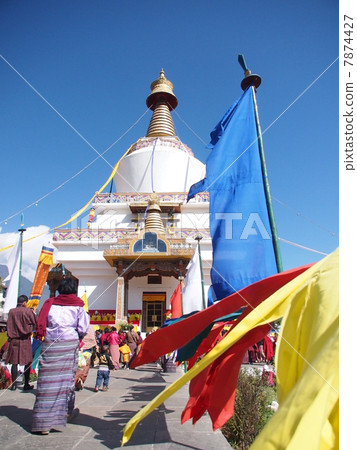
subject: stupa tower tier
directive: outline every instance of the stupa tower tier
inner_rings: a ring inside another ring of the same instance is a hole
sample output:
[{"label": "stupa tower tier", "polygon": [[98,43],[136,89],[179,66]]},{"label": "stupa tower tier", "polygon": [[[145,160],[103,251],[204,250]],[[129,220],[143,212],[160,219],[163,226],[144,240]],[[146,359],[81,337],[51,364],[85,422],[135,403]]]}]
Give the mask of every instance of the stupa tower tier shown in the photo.
[{"label": "stupa tower tier", "polygon": [[147,105],[153,112],[146,136],[139,139],[132,146],[130,151],[120,163],[114,179],[116,192],[97,194],[92,205],[96,212],[95,220],[83,229],[54,230],[53,244],[58,248],[57,260],[78,280],[78,295],[82,295],[86,290],[92,323],[102,326],[128,320],[144,332],[148,332],[155,326],[161,326],[170,310],[170,299],[180,277],[184,276],[197,244],[195,238],[199,233],[203,238],[201,242],[205,287],[207,292],[210,282],[209,274],[212,257],[211,241],[209,234],[209,204],[208,193],[202,193],[186,204],[188,188],[205,176],[205,165],[195,158],[191,149],[181,142],[175,132],[171,112],[178,104],[172,85],[162,69],[159,78],[151,84],[151,91],[146,101]]}]

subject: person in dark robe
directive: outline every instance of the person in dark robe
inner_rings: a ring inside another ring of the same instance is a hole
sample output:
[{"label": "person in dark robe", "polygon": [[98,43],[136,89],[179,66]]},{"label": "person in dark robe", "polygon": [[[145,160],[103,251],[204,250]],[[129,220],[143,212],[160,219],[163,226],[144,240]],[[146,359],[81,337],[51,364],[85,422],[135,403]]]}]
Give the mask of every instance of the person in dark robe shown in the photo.
[{"label": "person in dark robe", "polygon": [[9,347],[5,362],[7,364],[12,364],[11,371],[12,383],[10,389],[12,390],[16,390],[16,382],[18,375],[18,365],[24,365],[24,385],[23,390],[32,390],[33,386],[29,382],[31,365],[33,357],[32,353],[31,336],[33,331],[36,326],[36,316],[32,309],[25,307],[29,298],[25,295],[19,295],[17,303],[17,307],[10,309],[7,322],[7,333],[9,340]]},{"label": "person in dark robe", "polygon": [[130,329],[127,333],[126,337],[128,346],[129,346],[131,354],[131,357],[129,363],[129,368],[131,363],[132,362],[136,355],[137,344],[138,340],[138,336],[136,332],[134,330],[134,325],[130,324]]}]

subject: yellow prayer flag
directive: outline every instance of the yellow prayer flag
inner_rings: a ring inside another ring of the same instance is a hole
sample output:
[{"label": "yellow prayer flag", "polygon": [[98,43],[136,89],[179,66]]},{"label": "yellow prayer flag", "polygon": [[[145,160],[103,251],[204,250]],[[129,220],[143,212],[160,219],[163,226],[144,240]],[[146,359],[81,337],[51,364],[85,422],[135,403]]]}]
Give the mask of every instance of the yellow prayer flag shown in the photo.
[{"label": "yellow prayer flag", "polygon": [[[82,214],[88,207],[92,202],[96,195],[102,192],[112,179],[117,171],[119,165],[122,160],[130,151],[133,145],[133,143],[126,151],[119,160],[115,166],[112,172],[107,180],[101,187],[91,198],[88,202],[69,219],[67,221],[56,227],[24,240],[23,243],[26,243],[41,236],[45,235],[51,231],[56,228],[61,228],[70,223]],[[5,251],[13,247],[15,245],[11,244],[11,245],[1,248],[0,247],[0,252]]]},{"label": "yellow prayer flag", "polygon": [[0,335],[0,349],[1,349],[3,345],[4,345],[8,338],[7,333],[5,332],[1,332]]},{"label": "yellow prayer flag", "polygon": [[27,305],[26,303],[26,307],[31,308],[37,309],[37,308],[39,304],[39,300],[37,299],[31,299],[33,300],[28,300]]},{"label": "yellow prayer flag", "polygon": [[72,217],[62,224],[56,227],[57,228],[61,228],[63,227],[74,220],[82,214],[88,207],[92,202],[96,196],[98,194],[102,192],[112,179],[116,173],[120,163],[125,156],[129,153],[132,147],[132,144],[122,156],[114,167],[111,174],[107,180],[101,187],[91,198],[82,208],[75,213]]},{"label": "yellow prayer flag", "polygon": [[[198,374],[224,353],[250,330],[261,325],[270,323],[284,316],[295,298],[300,298],[300,292],[320,277],[326,279],[326,274],[331,274],[331,269],[337,264],[338,258],[338,249],[336,251],[313,266],[278,290],[259,305],[234,328],[225,339],[221,341],[190,370],[169,386],[136,414],[125,426],[122,442],[122,446],[129,440],[137,424],[156,408]],[[336,423],[336,410],[331,417],[331,422]],[[333,300],[337,302],[338,297],[333,290]],[[331,434],[331,429],[326,429],[325,434]],[[337,284],[335,278],[328,283]],[[288,448],[279,446],[265,448]],[[292,333],[296,332],[297,326],[294,327]],[[290,342],[286,340],[286,345],[291,346]],[[292,346],[292,351],[299,351]],[[304,364],[309,366],[306,359]]]},{"label": "yellow prayer flag", "polygon": [[82,295],[81,299],[83,300],[84,304],[84,306],[83,306],[86,312],[88,313],[88,305],[87,294],[86,292]]},{"label": "yellow prayer flag", "polygon": [[338,250],[331,255],[326,258],[322,266],[299,290],[292,298],[283,321],[283,326],[278,341],[276,360],[277,381],[279,409],[254,442],[251,449],[280,449],[299,450],[303,448],[310,449],[338,449],[339,399],[338,385],[339,375],[339,359],[338,348],[339,344],[338,265]]}]

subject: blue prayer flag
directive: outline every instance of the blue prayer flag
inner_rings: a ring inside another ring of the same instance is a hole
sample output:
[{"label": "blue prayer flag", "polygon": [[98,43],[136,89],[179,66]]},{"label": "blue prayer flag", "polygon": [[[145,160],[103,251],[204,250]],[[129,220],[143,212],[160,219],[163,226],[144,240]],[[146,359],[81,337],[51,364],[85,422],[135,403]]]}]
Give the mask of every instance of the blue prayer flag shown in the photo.
[{"label": "blue prayer flag", "polygon": [[191,186],[188,196],[188,201],[199,192],[208,191],[210,196],[210,228],[213,250],[213,262],[211,271],[212,295],[217,301],[250,284],[277,273],[277,269],[266,202],[258,143],[256,122],[255,118],[252,87],[249,87],[230,108],[212,132],[210,146],[213,150],[206,162],[206,178]]}]

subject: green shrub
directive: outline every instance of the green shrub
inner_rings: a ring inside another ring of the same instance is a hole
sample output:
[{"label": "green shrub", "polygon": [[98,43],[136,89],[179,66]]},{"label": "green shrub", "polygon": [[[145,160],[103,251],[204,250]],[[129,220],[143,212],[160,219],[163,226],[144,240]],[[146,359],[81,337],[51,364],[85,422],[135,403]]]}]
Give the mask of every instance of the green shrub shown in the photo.
[{"label": "green shrub", "polygon": [[224,426],[222,429],[223,434],[233,448],[241,450],[245,450],[249,448],[266,423],[267,423],[274,413],[268,407],[272,402],[277,400],[276,388],[269,385],[266,380],[262,378],[260,371],[253,369],[250,370],[242,369],[239,375],[233,416]]},{"label": "green shrub", "polygon": [[130,331],[130,324],[125,320],[118,320],[120,321],[116,322],[116,326],[122,331]]},{"label": "green shrub", "polygon": [[[37,381],[38,377],[37,373],[35,373],[31,372],[30,374],[29,381],[30,383],[33,382]],[[22,383],[23,385],[24,383],[24,378],[23,376]]]}]

